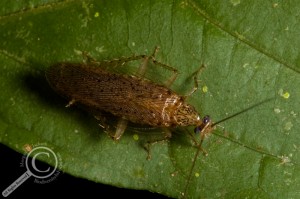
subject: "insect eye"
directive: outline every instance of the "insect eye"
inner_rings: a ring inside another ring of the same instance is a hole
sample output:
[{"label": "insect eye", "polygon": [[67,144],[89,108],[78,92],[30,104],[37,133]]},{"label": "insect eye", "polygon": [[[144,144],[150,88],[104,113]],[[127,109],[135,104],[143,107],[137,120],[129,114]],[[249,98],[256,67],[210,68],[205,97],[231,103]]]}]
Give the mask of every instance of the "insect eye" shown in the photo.
[{"label": "insect eye", "polygon": [[206,124],[210,122],[210,118],[207,114],[206,116],[204,116],[203,120],[202,120],[204,124]]},{"label": "insect eye", "polygon": [[195,127],[194,130],[195,134],[199,134],[197,133],[201,132],[202,128],[199,126]]}]

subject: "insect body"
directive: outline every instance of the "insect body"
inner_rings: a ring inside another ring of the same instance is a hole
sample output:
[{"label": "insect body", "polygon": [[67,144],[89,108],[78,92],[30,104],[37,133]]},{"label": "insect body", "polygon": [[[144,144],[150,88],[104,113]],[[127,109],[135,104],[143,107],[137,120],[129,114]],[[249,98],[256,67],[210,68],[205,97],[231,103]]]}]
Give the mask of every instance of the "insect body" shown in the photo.
[{"label": "insect body", "polygon": [[164,86],[158,85],[150,81],[133,76],[110,73],[90,65],[66,63],[61,63],[51,67],[47,72],[47,78],[52,87],[60,94],[64,96],[71,101],[92,109],[102,112],[107,112],[134,123],[147,125],[155,127],[161,127],[199,125],[201,122],[199,115],[193,107],[185,102],[183,98]]},{"label": "insect body", "polygon": [[[196,126],[201,129],[207,123],[207,119],[204,124],[195,108],[185,102],[185,97],[179,95],[165,86],[153,82],[144,78],[132,75],[127,75],[114,73],[107,71],[93,63],[80,64],[68,63],[59,63],[50,67],[46,72],[46,76],[49,83],[54,90],[61,95],[70,100],[69,105],[76,104],[92,111],[96,117],[104,113],[108,113],[120,118],[115,135],[111,137],[117,140],[122,136],[128,122],[141,125],[147,125],[153,127],[161,127]],[[139,56],[131,59],[137,59],[141,57],[147,61],[150,59],[154,62],[165,67],[172,68],[163,64],[157,62],[154,58],[155,51],[151,57]],[[173,82],[175,78],[174,79],[167,82]]]}]

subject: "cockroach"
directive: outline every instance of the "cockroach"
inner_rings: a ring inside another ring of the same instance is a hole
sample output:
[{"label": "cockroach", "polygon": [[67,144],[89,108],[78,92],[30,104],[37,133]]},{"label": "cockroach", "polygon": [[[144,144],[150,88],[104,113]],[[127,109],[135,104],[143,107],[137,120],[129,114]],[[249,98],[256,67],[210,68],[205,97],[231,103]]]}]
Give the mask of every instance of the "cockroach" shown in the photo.
[{"label": "cockroach", "polygon": [[[134,56],[107,61],[98,62],[86,55],[88,62],[84,63],[76,63],[64,62],[53,65],[46,70],[46,77],[51,87],[59,94],[69,100],[67,107],[76,104],[91,112],[100,121],[100,125],[108,131],[110,130],[110,126],[106,124],[106,115],[108,114],[118,118],[117,126],[114,133],[109,132],[109,135],[115,140],[119,140],[123,134],[127,126],[128,122],[135,124],[158,128],[162,128],[166,134],[165,138],[169,139],[171,135],[170,128],[190,126],[194,126],[194,132],[200,134],[200,140],[199,144],[193,136],[192,137],[197,149],[183,194],[186,193],[195,165],[196,159],[201,151],[206,153],[201,146],[206,135],[210,133],[216,126],[216,125],[270,100],[270,99],[263,101],[233,115],[214,123],[213,123],[208,115],[201,118],[200,115],[192,105],[188,104],[186,99],[198,89],[198,82],[197,77],[205,66],[201,66],[194,76],[194,88],[185,96],[180,95],[169,88],[178,76],[178,71],[174,68],[158,61],[154,58],[159,48],[157,46],[151,56],[143,55]],[[160,66],[173,72],[173,75],[163,84],[156,83],[143,77],[146,72],[147,66],[149,61],[156,65]],[[135,75],[129,75],[112,72],[106,68],[120,67],[131,61],[140,60],[141,58],[143,61]]]},{"label": "cockroach", "polygon": [[[151,56],[142,55],[102,62],[90,61],[87,63],[59,63],[51,66],[46,72],[46,77],[51,87],[58,93],[70,101],[67,106],[76,104],[92,111],[96,118],[103,122],[107,113],[119,118],[115,134],[110,136],[116,140],[120,139],[126,128],[128,122],[135,124],[164,129],[167,137],[171,136],[168,128],[183,126],[196,126],[197,131],[204,128],[209,130],[211,122],[208,116],[201,119],[199,114],[194,107],[186,102],[186,98],[197,90],[198,86],[197,80],[197,76],[203,67],[202,66],[194,77],[195,88],[185,96],[179,95],[169,88],[176,78],[178,74],[177,70],[174,68],[156,61],[155,55],[159,48],[156,48]],[[159,84],[142,77],[144,76],[149,60],[158,65],[174,72],[170,79],[166,81],[164,85]],[[122,66],[126,63],[138,59],[144,59],[136,75],[130,75],[120,74],[106,70],[102,66]],[[109,126],[102,123],[101,126],[105,128],[109,128]]]}]

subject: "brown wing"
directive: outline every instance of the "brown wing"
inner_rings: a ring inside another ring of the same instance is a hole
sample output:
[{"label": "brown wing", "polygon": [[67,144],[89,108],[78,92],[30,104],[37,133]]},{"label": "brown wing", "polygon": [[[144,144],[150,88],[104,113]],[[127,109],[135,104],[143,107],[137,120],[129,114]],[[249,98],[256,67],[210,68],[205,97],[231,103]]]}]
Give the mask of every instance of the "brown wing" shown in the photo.
[{"label": "brown wing", "polygon": [[76,102],[94,111],[108,112],[116,116],[121,117],[137,124],[145,124],[153,126],[161,126],[163,119],[162,112],[166,102],[167,98],[174,94],[173,92],[166,88],[149,81],[140,79],[135,77],[109,73],[93,66],[66,63],[62,63],[57,65],[52,66],[46,73],[47,78],[50,84],[56,91],[70,100],[72,99]]}]

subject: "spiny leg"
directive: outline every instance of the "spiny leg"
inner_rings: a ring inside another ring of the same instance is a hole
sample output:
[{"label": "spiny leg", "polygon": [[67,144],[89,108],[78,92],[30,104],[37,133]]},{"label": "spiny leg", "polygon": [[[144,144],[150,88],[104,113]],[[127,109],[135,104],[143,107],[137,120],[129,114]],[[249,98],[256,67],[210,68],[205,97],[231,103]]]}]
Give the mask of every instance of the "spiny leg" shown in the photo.
[{"label": "spiny leg", "polygon": [[122,66],[131,61],[134,61],[143,59],[148,56],[144,55],[135,55],[127,57],[123,57],[110,60],[108,60],[98,61],[93,58],[86,52],[82,52],[82,55],[84,59],[84,62],[94,64],[104,68],[111,67],[113,68]]},{"label": "spiny leg", "polygon": [[127,127],[127,125],[128,121],[124,119],[120,118],[118,122],[115,134],[113,138],[115,140],[119,140],[123,134],[125,130]]},{"label": "spiny leg", "polygon": [[147,160],[150,160],[151,158],[151,147],[152,145],[160,142],[167,141],[171,138],[172,134],[170,130],[166,128],[164,128],[163,131],[164,132],[164,136],[163,138],[149,141],[144,145],[144,148],[147,152]]},{"label": "spiny leg", "polygon": [[103,115],[99,113],[96,115],[93,116],[98,120],[99,124],[100,127],[104,129],[104,131],[109,137],[113,138],[114,134],[112,130],[110,125],[107,122],[107,118]]},{"label": "spiny leg", "polygon": [[108,136],[117,141],[118,140],[119,140],[124,133],[125,130],[127,126],[128,121],[124,119],[120,118],[118,121],[115,131],[111,128],[111,127],[107,122],[107,118],[103,115],[99,114],[94,116],[99,122],[99,126],[103,128],[106,134],[107,132]]},{"label": "spiny leg", "polygon": [[205,69],[205,65],[202,64],[200,68],[196,71],[193,78],[194,80],[194,85],[193,89],[184,96],[186,98],[190,97],[193,93],[197,91],[199,86],[198,83],[198,78],[201,73],[202,73],[203,69]]},{"label": "spiny leg", "polygon": [[145,75],[149,60],[151,60],[153,63],[173,72],[173,75],[165,82],[165,86],[170,87],[172,84],[176,79],[178,75],[179,74],[177,69],[171,66],[162,63],[156,60],[156,55],[159,49],[159,47],[155,47],[154,51],[153,52],[150,56],[144,55],[135,55],[127,57],[123,57],[111,60],[97,61],[93,58],[86,52],[82,52],[82,55],[86,63],[90,63],[98,65],[105,68],[110,67],[114,68],[117,67],[122,66],[131,61],[135,61],[138,60],[143,59],[143,62],[136,73],[138,76],[142,77]]},{"label": "spiny leg", "polygon": [[178,75],[179,74],[177,69],[173,67],[162,63],[156,60],[156,55],[159,50],[159,47],[155,47],[154,51],[153,52],[150,56],[145,56],[143,57],[144,59],[143,63],[142,63],[137,72],[138,75],[140,76],[144,76],[146,72],[146,70],[148,66],[149,60],[153,62],[153,64],[157,65],[166,69],[173,72],[173,75],[163,84],[169,88],[176,79]]}]

